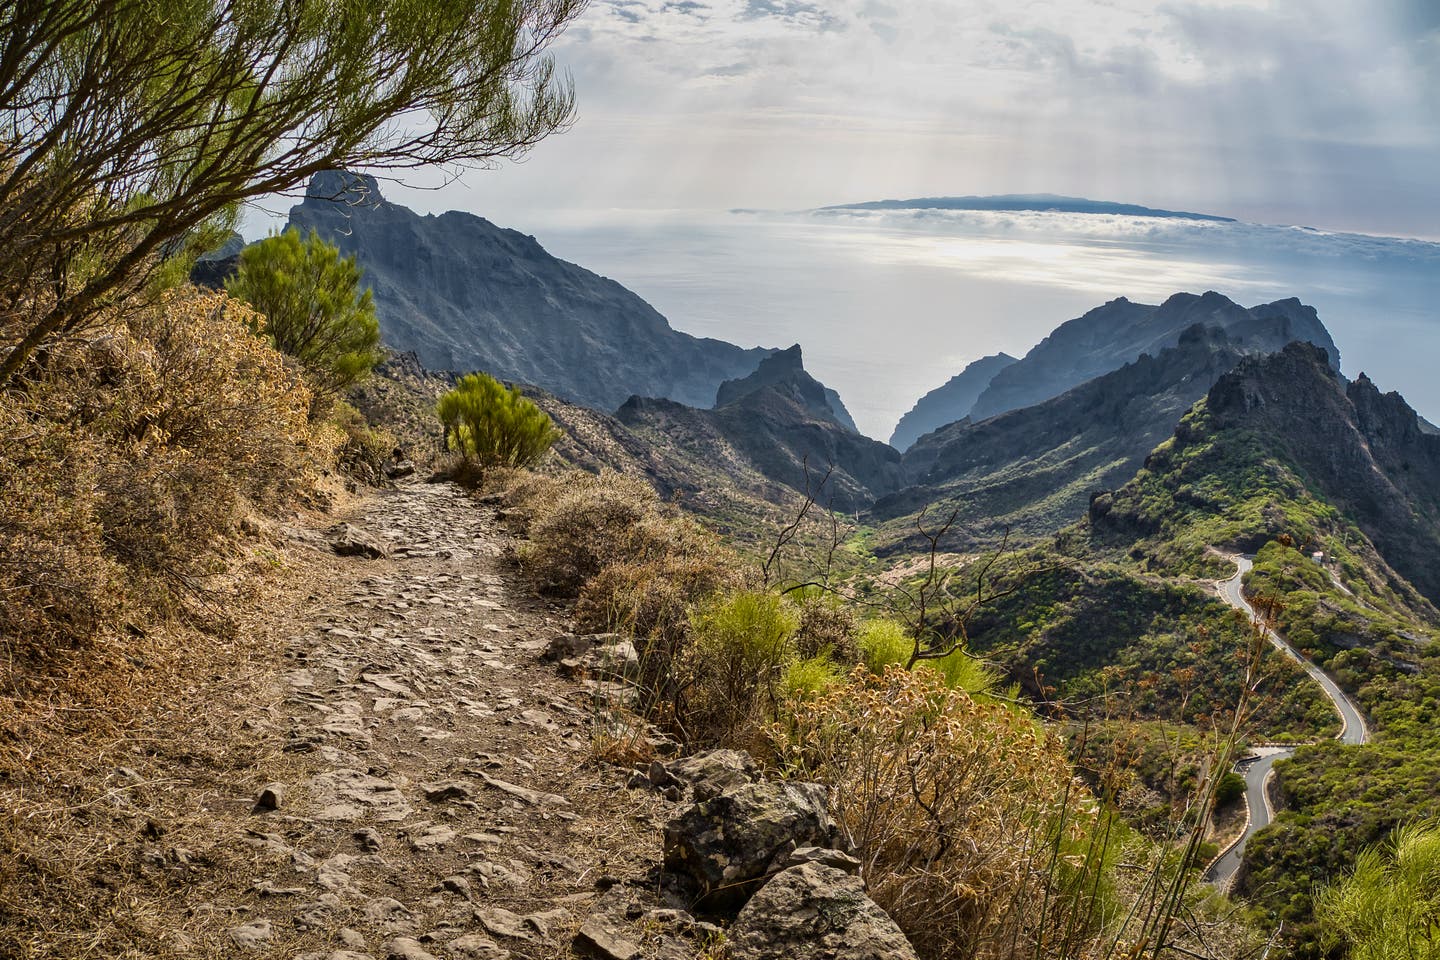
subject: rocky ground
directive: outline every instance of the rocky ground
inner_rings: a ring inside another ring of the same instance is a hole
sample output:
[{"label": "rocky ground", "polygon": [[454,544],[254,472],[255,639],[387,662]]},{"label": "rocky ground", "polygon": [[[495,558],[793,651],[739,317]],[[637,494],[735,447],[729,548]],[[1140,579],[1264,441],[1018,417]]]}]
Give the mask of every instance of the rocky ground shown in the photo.
[{"label": "rocky ground", "polygon": [[[298,609],[273,612],[269,629],[291,625],[281,654],[260,659],[245,697],[223,697],[224,664],[174,710],[160,714],[134,746],[101,754],[85,802],[57,807],[46,799],[65,785],[36,782],[16,786],[11,855],[42,867],[20,875],[32,907],[20,933],[7,929],[6,898],[0,895],[0,939],[23,957],[72,956],[278,958],[301,960],[488,960],[585,956],[609,960],[834,956],[913,957],[899,930],[863,893],[857,862],[843,853],[820,786],[761,781],[750,758],[728,751],[688,758],[661,757],[669,744],[639,729],[616,741],[612,721],[630,645],[617,638],[574,636],[565,611],[536,598],[522,581],[495,511],[450,484],[414,484],[365,496],[341,525],[288,531],[312,590]],[[49,918],[35,916],[51,884],[56,892]]]}]

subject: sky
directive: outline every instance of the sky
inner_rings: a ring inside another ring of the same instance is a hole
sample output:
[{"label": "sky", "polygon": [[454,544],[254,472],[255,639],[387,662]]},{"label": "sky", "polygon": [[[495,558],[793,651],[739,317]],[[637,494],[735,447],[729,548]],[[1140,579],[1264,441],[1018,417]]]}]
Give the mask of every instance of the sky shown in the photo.
[{"label": "sky", "polygon": [[[616,210],[763,208],[793,209],[862,200],[937,195],[1048,192],[1218,213],[1251,221],[1440,239],[1440,0],[825,0],[593,0],[552,52],[574,79],[580,110],[571,130],[544,142],[522,163],[469,173],[440,191],[401,192],[394,198],[420,209],[468,208],[504,223],[538,225]],[[410,175],[411,184],[435,186],[434,175]]]},{"label": "sky", "polygon": [[[1431,419],[1440,419],[1440,390],[1426,359],[1440,354],[1440,245],[1366,241],[1365,236],[1440,239],[1440,0],[675,0],[593,0],[551,52],[575,83],[579,109],[572,128],[539,144],[523,161],[447,175],[423,169],[381,181],[386,198],[426,213],[462,209],[536,236],[551,252],[618,280],[652,302],[678,329],[752,346],[802,343],[810,372],[840,391],[866,434],[882,438],[914,400],[981,355],[1003,349],[1018,357],[1056,325],[1116,296],[1157,303],[1171,292],[1216,289],[1248,305],[1293,295],[1316,306],[1340,346],[1348,375],[1368,371],[1384,389],[1398,389]],[[878,199],[1001,193],[1053,193],[1235,217],[1241,225],[1218,228],[1114,217],[932,215],[814,215],[813,207]],[[281,199],[253,214],[245,232],[253,237],[284,217]]]}]

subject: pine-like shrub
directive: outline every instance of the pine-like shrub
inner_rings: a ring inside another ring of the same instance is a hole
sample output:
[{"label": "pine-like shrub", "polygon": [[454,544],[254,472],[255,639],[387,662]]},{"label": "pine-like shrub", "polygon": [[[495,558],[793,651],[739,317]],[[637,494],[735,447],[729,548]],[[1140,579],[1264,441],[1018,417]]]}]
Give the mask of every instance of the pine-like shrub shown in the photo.
[{"label": "pine-like shrub", "polygon": [[440,397],[437,412],[444,426],[448,448],[460,454],[465,463],[478,465],[482,468],[532,466],[541,459],[559,435],[547,414],[513,387],[506,387],[494,378],[482,373],[474,373],[461,378],[455,387]]},{"label": "pine-like shrub", "polygon": [[322,402],[365,378],[382,358],[379,326],[369,288],[360,289],[361,271],[354,257],[342,258],[337,247],[321,239],[313,228],[304,239],[294,228],[246,247],[240,255],[237,272],[225,285],[231,296],[250,304],[266,318],[262,331],[277,349],[298,360],[317,399]]}]

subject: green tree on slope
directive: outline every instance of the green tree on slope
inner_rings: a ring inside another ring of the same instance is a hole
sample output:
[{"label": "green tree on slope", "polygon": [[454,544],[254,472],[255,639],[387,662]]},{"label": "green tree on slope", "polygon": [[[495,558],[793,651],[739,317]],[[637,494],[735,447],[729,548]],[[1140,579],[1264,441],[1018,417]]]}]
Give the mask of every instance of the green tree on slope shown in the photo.
[{"label": "green tree on slope", "polygon": [[367,376],[381,358],[379,329],[370,289],[360,290],[361,271],[354,257],[342,258],[337,247],[322,240],[313,229],[304,239],[294,228],[247,247],[240,255],[237,273],[225,285],[231,295],[249,303],[267,317],[265,332],[278,349],[300,361],[318,401],[326,400]]}]

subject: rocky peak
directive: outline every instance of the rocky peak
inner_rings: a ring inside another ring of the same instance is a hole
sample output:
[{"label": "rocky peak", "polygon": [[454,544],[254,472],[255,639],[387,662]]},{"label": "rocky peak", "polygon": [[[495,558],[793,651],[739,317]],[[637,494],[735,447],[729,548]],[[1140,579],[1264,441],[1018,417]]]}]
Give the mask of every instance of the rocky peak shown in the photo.
[{"label": "rocky peak", "polygon": [[379,206],[385,202],[376,178],[367,174],[360,174],[345,170],[327,170],[314,174],[306,187],[305,200],[343,203],[350,206]]},{"label": "rocky peak", "polygon": [[804,369],[801,345],[795,344],[786,349],[775,351],[760,362],[756,370],[747,376],[721,383],[716,393],[715,408],[725,407],[765,391],[774,392],[792,401],[814,416],[838,423],[854,432],[860,432],[836,392],[824,386]]}]

